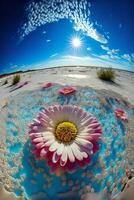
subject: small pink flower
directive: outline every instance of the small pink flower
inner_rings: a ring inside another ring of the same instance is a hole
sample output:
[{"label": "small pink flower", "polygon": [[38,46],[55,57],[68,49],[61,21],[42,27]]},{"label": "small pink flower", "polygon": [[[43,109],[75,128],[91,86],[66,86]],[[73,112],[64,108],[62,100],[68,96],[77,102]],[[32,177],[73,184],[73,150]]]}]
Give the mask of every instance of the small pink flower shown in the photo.
[{"label": "small pink flower", "polygon": [[125,121],[128,120],[127,114],[126,113],[123,109],[119,108],[116,108],[115,110],[115,114],[117,118],[121,118],[120,119]]},{"label": "small pink flower", "polygon": [[76,92],[76,88],[75,87],[67,86],[69,87],[65,87],[59,90],[59,93],[63,95],[75,94],[74,93]]},{"label": "small pink flower", "polygon": [[43,89],[48,88],[54,86],[54,83],[50,82],[47,83],[42,86]]}]

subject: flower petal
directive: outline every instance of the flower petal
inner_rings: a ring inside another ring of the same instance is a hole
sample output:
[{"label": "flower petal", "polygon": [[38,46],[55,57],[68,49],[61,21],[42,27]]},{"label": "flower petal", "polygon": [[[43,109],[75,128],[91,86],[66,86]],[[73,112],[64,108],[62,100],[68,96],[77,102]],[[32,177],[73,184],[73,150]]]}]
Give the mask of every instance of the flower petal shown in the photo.
[{"label": "flower petal", "polygon": [[67,161],[67,157],[68,158],[66,146],[64,146],[64,147],[60,161],[60,165],[62,166],[66,166],[65,165]]},{"label": "flower petal", "polygon": [[95,134],[91,134],[92,139],[94,140],[98,140],[101,136],[101,134],[99,133],[93,133]]},{"label": "flower petal", "polygon": [[87,146],[88,146],[88,149],[92,149],[93,148],[93,144],[89,141],[85,139],[81,138],[76,138],[75,142],[80,145]]},{"label": "flower petal", "polygon": [[47,152],[44,148],[43,148],[40,153],[40,157],[42,158],[45,157],[45,156]]},{"label": "flower petal", "polygon": [[74,155],[70,146],[68,146],[67,149],[68,159],[69,157],[70,162],[74,162],[75,160],[75,159]]},{"label": "flower petal", "polygon": [[58,163],[56,162],[58,161],[60,157],[57,153],[58,152],[54,152],[52,159],[53,164],[54,163]]},{"label": "flower petal", "polygon": [[60,144],[56,141],[54,143],[53,142],[49,148],[49,152],[50,150],[52,152],[57,150]]},{"label": "flower petal", "polygon": [[57,154],[60,155],[62,154],[64,148],[64,144],[61,143],[57,150]]},{"label": "flower petal", "polygon": [[44,147],[45,146],[44,142],[40,142],[40,143],[35,144],[35,147],[38,149],[40,149]]},{"label": "flower petal", "polygon": [[54,138],[53,140],[47,141],[45,144],[45,146],[49,146],[53,143],[55,142]]},{"label": "flower petal", "polygon": [[78,145],[74,143],[71,145],[71,148],[74,155],[78,160],[82,160],[83,158],[83,156],[79,149]]}]

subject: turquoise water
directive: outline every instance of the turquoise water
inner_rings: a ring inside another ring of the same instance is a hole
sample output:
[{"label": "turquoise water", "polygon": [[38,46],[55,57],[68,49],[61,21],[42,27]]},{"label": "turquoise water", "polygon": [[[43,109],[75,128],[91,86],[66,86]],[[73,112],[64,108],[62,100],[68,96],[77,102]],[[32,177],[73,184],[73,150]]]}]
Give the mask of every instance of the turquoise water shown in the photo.
[{"label": "turquoise water", "polygon": [[[6,143],[7,147],[7,154],[8,166],[12,169],[10,173],[11,178],[14,184],[14,191],[18,196],[24,194],[26,200],[32,199],[34,195],[41,192],[43,197],[35,198],[39,200],[55,199],[56,200],[67,199],[66,193],[70,191],[71,196],[68,199],[80,199],[81,195],[86,192],[86,186],[90,186],[91,189],[97,193],[102,194],[104,200],[110,200],[110,194],[113,196],[117,194],[121,191],[121,185],[124,169],[126,157],[124,140],[126,133],[125,127],[123,122],[115,118],[114,109],[117,107],[121,107],[128,111],[128,107],[112,98],[106,99],[106,104],[102,106],[98,92],[90,88],[77,88],[76,94],[67,96],[59,95],[58,90],[63,86],[57,85],[54,86],[44,90],[39,89],[39,90],[23,93],[16,97],[12,97],[11,101],[8,106],[8,115],[6,127],[7,133]],[[78,168],[78,169],[75,173],[71,174],[66,173],[61,176],[57,176],[50,173],[49,168],[44,161],[36,160],[31,150],[32,148],[28,136],[28,126],[33,120],[42,109],[54,104],[62,104],[60,105],[71,104],[78,105],[88,112],[92,113],[98,120],[101,124],[103,132],[102,139],[99,144],[101,149],[96,154],[92,156],[92,163],[85,169]]]}]

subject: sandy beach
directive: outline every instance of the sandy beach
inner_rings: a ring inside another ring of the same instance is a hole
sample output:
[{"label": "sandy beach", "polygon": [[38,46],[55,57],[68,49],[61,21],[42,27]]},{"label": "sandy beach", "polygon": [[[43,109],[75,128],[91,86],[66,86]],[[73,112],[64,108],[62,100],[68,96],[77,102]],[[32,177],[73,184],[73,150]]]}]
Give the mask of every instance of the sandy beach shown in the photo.
[{"label": "sandy beach", "polygon": [[[96,90],[100,96],[99,98],[103,101],[107,97],[113,98],[120,102],[121,101],[123,105],[127,106],[133,110],[134,108],[134,73],[126,71],[120,70],[115,70],[116,77],[114,82],[110,82],[99,80],[96,73],[99,68],[93,67],[84,67],[76,66],[74,67],[63,67],[33,71],[20,74],[22,83],[26,82],[29,83],[20,88],[15,89],[15,87],[11,86],[13,75],[10,75],[0,79],[0,112],[1,114],[0,119],[2,120],[2,124],[0,127],[1,131],[3,128],[2,134],[3,142],[7,136],[4,128],[3,130],[7,112],[6,107],[10,99],[16,98],[20,96],[24,93],[31,92],[42,87],[43,84],[50,82],[59,84],[64,85],[75,86],[83,88],[85,87],[89,87]],[[134,168],[134,153],[133,155],[134,149],[133,145],[134,129],[134,118],[129,112],[128,117],[128,123],[126,123],[126,130],[127,134],[126,145],[126,153],[129,161],[132,161],[130,166],[127,162],[127,168]],[[125,200],[127,188],[122,196],[117,198],[117,200]],[[9,194],[9,199],[7,194],[6,198],[1,200],[10,199],[18,199],[12,195],[14,194]],[[1,141],[1,148],[0,150],[4,152],[5,148]],[[5,190],[1,187],[0,192],[4,196]],[[4,85],[3,84],[5,80],[8,80],[8,84]],[[130,195],[129,200],[132,200],[132,195]],[[132,189],[131,192],[132,194]]]}]

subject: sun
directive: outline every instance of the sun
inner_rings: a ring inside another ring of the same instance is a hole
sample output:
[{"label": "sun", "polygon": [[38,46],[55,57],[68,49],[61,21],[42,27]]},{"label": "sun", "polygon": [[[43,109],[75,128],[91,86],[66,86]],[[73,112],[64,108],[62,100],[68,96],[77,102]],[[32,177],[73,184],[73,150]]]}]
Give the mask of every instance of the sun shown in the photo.
[{"label": "sun", "polygon": [[75,48],[80,48],[82,44],[82,42],[81,38],[77,37],[73,37],[71,41],[71,45]]}]

